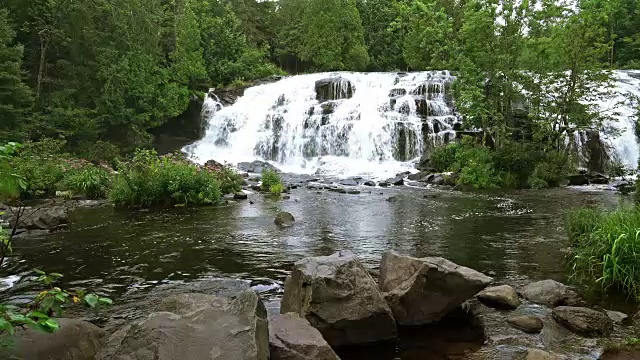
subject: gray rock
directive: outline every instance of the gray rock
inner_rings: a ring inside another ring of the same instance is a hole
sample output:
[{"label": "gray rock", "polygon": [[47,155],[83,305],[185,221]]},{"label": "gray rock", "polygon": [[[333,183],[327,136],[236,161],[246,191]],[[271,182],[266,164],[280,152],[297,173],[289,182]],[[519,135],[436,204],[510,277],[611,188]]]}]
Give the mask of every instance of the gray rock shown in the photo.
[{"label": "gray rock", "polygon": [[353,179],[345,179],[340,181],[340,184],[344,186],[357,186],[359,185],[357,181]]},{"label": "gray rock", "polygon": [[247,194],[243,192],[239,192],[234,194],[234,199],[239,200],[244,200],[248,199],[248,195]]},{"label": "gray rock", "polygon": [[400,255],[392,251],[387,251],[383,254],[380,271],[380,287],[385,294],[385,298],[390,306],[398,324],[403,325],[421,325],[435,322],[486,287],[493,279],[472,269],[461,266],[443,258],[434,257],[416,258]]},{"label": "gray rock", "polygon": [[520,290],[521,295],[526,299],[536,303],[546,305],[551,307],[563,305],[574,305],[578,300],[578,295],[567,286],[559,282],[552,280],[543,280],[528,285]]},{"label": "gray rock", "polygon": [[109,341],[109,345],[100,355],[99,359],[108,360],[108,354],[114,354],[114,358],[120,360],[169,360],[180,359],[184,360],[227,359],[250,360],[267,360],[269,356],[269,340],[266,308],[254,291],[245,291],[234,299],[203,294],[183,294],[170,296],[163,300],[157,310],[145,319],[131,326],[126,332],[116,332]]},{"label": "gray rock", "polygon": [[528,349],[528,351],[525,360],[558,360],[562,359],[562,358],[554,354],[538,349]]},{"label": "gray rock", "polygon": [[616,324],[621,324],[625,323],[629,320],[629,316],[626,314],[621,312],[615,311],[607,310],[605,311],[608,317]]},{"label": "gray rock", "polygon": [[365,181],[363,184],[363,185],[371,187],[375,187],[376,185],[377,184],[373,181],[372,181],[368,180],[370,181]]},{"label": "gray rock", "polygon": [[263,170],[266,169],[272,170],[276,172],[281,172],[276,167],[267,162],[257,160],[250,163],[248,162],[242,162],[237,164],[238,171],[249,173],[262,173]]},{"label": "gray rock", "polygon": [[484,289],[484,290],[477,295],[478,299],[486,305],[500,309],[517,309],[520,305],[520,301],[517,293],[514,288],[508,285],[502,285]]},{"label": "gray rock", "polygon": [[397,338],[396,325],[390,310],[375,282],[353,253],[345,250],[329,256],[306,258],[296,262],[293,270],[284,283],[284,293],[281,305],[281,313],[294,312],[307,319],[313,327],[317,328],[332,347],[351,344],[360,344]]},{"label": "gray rock", "polygon": [[537,333],[541,332],[544,327],[543,320],[535,316],[529,315],[515,315],[507,318],[507,323],[513,327],[528,333]]},{"label": "gray rock", "polygon": [[444,175],[440,174],[433,174],[433,176],[427,181],[426,182],[433,185],[444,185],[446,180],[445,179]]},{"label": "gray rock", "polygon": [[0,347],[0,358],[7,359],[14,359],[35,360],[44,359],[67,360],[93,360],[106,339],[106,332],[92,324],[81,320],[73,319],[57,319],[59,323],[60,327],[59,331],[51,334],[30,329],[18,330],[15,336],[15,347]]},{"label": "gray rock", "polygon": [[307,320],[294,313],[277,315],[269,319],[269,336],[271,360],[339,360],[339,358],[317,329],[313,328]]},{"label": "gray rock", "polygon": [[588,337],[593,337],[608,336],[613,330],[613,323],[606,313],[582,307],[577,307],[561,306],[554,309],[552,313],[553,317],[556,321],[577,334]]},{"label": "gray rock", "polygon": [[280,212],[276,217],[274,223],[279,226],[284,227],[291,227],[295,223],[295,219],[292,214],[291,214],[287,212]]},{"label": "gray rock", "polygon": [[[385,183],[397,186],[400,186],[404,184],[404,178],[402,177],[397,177],[393,178],[390,178],[386,180],[385,179]],[[383,186],[381,182],[379,186]]]},{"label": "gray rock", "polygon": [[20,218],[14,215],[9,220],[11,227],[15,227],[17,221],[18,228],[23,228],[29,230],[49,230],[58,228],[69,223],[68,214],[68,209],[63,206],[55,206],[53,207],[47,207],[32,209],[34,208],[26,208],[23,214]]},{"label": "gray rock", "polygon": [[569,185],[572,186],[576,186],[589,185],[589,180],[586,175],[580,174],[576,175],[573,175],[568,177]]},{"label": "gray rock", "polygon": [[392,185],[389,182],[385,181],[381,182],[378,185],[381,187],[388,187]]},{"label": "gray rock", "polygon": [[351,98],[355,92],[355,88],[349,80],[341,77],[337,77],[333,78],[328,78],[319,80],[315,82],[316,98],[320,103],[327,101]]}]

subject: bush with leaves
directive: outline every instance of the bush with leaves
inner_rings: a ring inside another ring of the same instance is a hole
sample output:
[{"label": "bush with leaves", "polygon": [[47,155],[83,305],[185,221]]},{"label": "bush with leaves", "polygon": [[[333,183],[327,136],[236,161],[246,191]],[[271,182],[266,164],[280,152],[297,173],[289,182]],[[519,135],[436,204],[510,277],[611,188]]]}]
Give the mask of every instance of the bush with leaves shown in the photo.
[{"label": "bush with leaves", "polygon": [[242,190],[243,179],[236,170],[228,166],[223,166],[221,169],[214,171],[214,173],[219,181],[221,189],[222,194],[228,194],[235,193]]},{"label": "bush with leaves", "polygon": [[116,206],[127,207],[176,206],[216,204],[221,198],[221,187],[232,188],[236,185],[231,185],[226,182],[221,186],[220,180],[214,171],[200,167],[177,155],[159,157],[154,150],[138,150],[131,161],[122,165],[114,179],[113,185],[108,197]]},{"label": "bush with leaves", "polygon": [[82,195],[92,199],[101,199],[106,198],[108,192],[111,186],[112,177],[110,173],[107,169],[97,166],[91,165],[87,165],[79,168],[69,170],[65,173],[63,178],[58,187],[61,190],[67,190],[72,192],[73,194]]},{"label": "bush with leaves", "polygon": [[284,191],[284,187],[280,175],[274,170],[265,168],[262,172],[262,191],[270,192],[275,195],[280,195]]},{"label": "bush with leaves", "polygon": [[27,185],[21,195],[24,197],[41,197],[54,195],[60,182],[64,177],[66,171],[70,168],[69,159],[69,155],[64,153],[65,142],[60,140],[44,139],[39,142],[28,142],[18,151],[17,156],[11,157],[10,164],[16,174],[24,178]]}]

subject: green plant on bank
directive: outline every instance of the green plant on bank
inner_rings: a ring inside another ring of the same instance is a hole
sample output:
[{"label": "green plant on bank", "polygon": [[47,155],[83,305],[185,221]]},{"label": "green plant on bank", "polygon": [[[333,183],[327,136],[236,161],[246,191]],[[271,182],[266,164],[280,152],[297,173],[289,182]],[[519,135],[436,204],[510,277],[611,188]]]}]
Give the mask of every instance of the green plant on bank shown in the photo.
[{"label": "green plant on bank", "polygon": [[630,296],[640,299],[640,209],[633,207],[624,207],[616,210],[610,211],[599,209],[580,209],[570,212],[566,219],[566,227],[572,246],[571,264],[573,277],[587,283],[597,284],[606,289],[612,288],[619,289]]},{"label": "green plant on bank", "polygon": [[74,194],[82,195],[92,199],[100,199],[106,197],[111,186],[111,173],[106,169],[101,167],[90,165],[69,170],[64,176],[58,187],[62,190],[66,190],[70,191]]},{"label": "green plant on bank", "polygon": [[473,137],[464,137],[462,141],[435,148],[430,155],[430,165],[438,171],[459,173],[457,184],[471,186],[478,189],[493,188],[497,187],[506,188],[544,188],[556,186],[570,173],[570,161],[569,157],[557,151],[541,151],[535,144],[527,142],[506,142],[499,148],[494,149],[480,145]]},{"label": "green plant on bank", "polygon": [[281,178],[279,174],[274,170],[265,168],[262,172],[262,190],[271,193],[275,195],[280,195],[284,190],[284,186]]},{"label": "green plant on bank", "polygon": [[10,164],[14,171],[25,179],[27,186],[22,192],[22,196],[33,197],[51,196],[55,194],[58,185],[63,179],[66,171],[70,166],[68,162],[69,156],[63,152],[65,142],[60,140],[44,139],[42,141],[36,142],[26,142],[22,148],[11,157]]},{"label": "green plant on bank", "polygon": [[243,178],[232,168],[227,166],[223,166],[220,170],[214,172],[220,184],[222,194],[228,194],[235,193],[242,190]]},{"label": "green plant on bank", "polygon": [[129,207],[134,206],[147,207],[151,206],[202,205],[217,203],[221,197],[221,187],[233,187],[226,182],[221,186],[220,181],[215,172],[200,167],[177,155],[159,157],[154,150],[138,150],[131,161],[122,165],[114,179],[111,191],[109,193],[109,199],[117,206]]},{"label": "green plant on bank", "polygon": [[53,318],[63,315],[65,309],[77,304],[81,304],[93,309],[98,309],[112,304],[112,300],[83,290],[71,291],[62,290],[62,289],[53,285],[64,275],[56,273],[48,274],[39,270],[35,270],[37,276],[37,280],[45,289],[38,294],[33,301],[22,307],[10,305],[0,304],[0,335],[5,333],[10,335],[14,334],[16,328],[21,327],[30,327],[42,331],[51,333],[59,330],[59,323]]}]

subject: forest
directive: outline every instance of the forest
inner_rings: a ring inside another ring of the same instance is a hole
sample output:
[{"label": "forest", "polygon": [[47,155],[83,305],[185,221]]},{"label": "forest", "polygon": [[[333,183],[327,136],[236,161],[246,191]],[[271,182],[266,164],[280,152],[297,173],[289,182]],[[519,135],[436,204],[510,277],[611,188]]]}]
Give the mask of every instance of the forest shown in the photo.
[{"label": "forest", "polygon": [[640,67],[640,7],[637,0],[581,0],[569,5],[553,0],[514,1],[510,0],[292,0],[267,1],[243,0],[5,0],[0,7],[0,141],[23,141],[47,138],[64,139],[68,150],[88,158],[95,153],[132,152],[136,148],[149,146],[152,137],[148,131],[185,112],[192,94],[200,96],[210,87],[239,83],[276,74],[339,70],[364,71],[393,71],[447,69],[458,71],[457,102],[469,126],[481,126],[499,140],[513,132],[512,106],[523,88],[530,94],[531,115],[542,138],[550,138],[544,128],[597,127],[599,116],[578,101],[593,96],[593,89],[608,81],[604,69]]}]

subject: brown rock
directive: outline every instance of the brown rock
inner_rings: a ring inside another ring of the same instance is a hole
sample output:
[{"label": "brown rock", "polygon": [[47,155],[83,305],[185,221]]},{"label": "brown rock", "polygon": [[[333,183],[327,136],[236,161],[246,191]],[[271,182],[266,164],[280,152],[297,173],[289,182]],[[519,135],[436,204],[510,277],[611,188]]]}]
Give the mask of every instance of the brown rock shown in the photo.
[{"label": "brown rock", "polygon": [[520,305],[520,300],[514,288],[508,285],[499,286],[487,288],[480,292],[477,296],[480,301],[486,305],[489,306],[500,309],[517,309]]},{"label": "brown rock", "polygon": [[537,333],[541,332],[544,326],[543,321],[539,318],[534,316],[526,315],[520,316],[511,316],[506,319],[507,323],[513,327],[528,333]]},{"label": "brown rock", "polygon": [[561,306],[554,309],[552,313],[554,319],[568,329],[580,335],[588,337],[608,336],[613,330],[613,322],[605,313],[590,309],[581,307],[575,307]]},{"label": "brown rock", "polygon": [[536,303],[546,305],[552,307],[564,305],[572,305],[576,302],[578,297],[576,293],[567,286],[559,282],[552,280],[543,280],[528,285],[520,290],[521,295],[526,299]]}]

